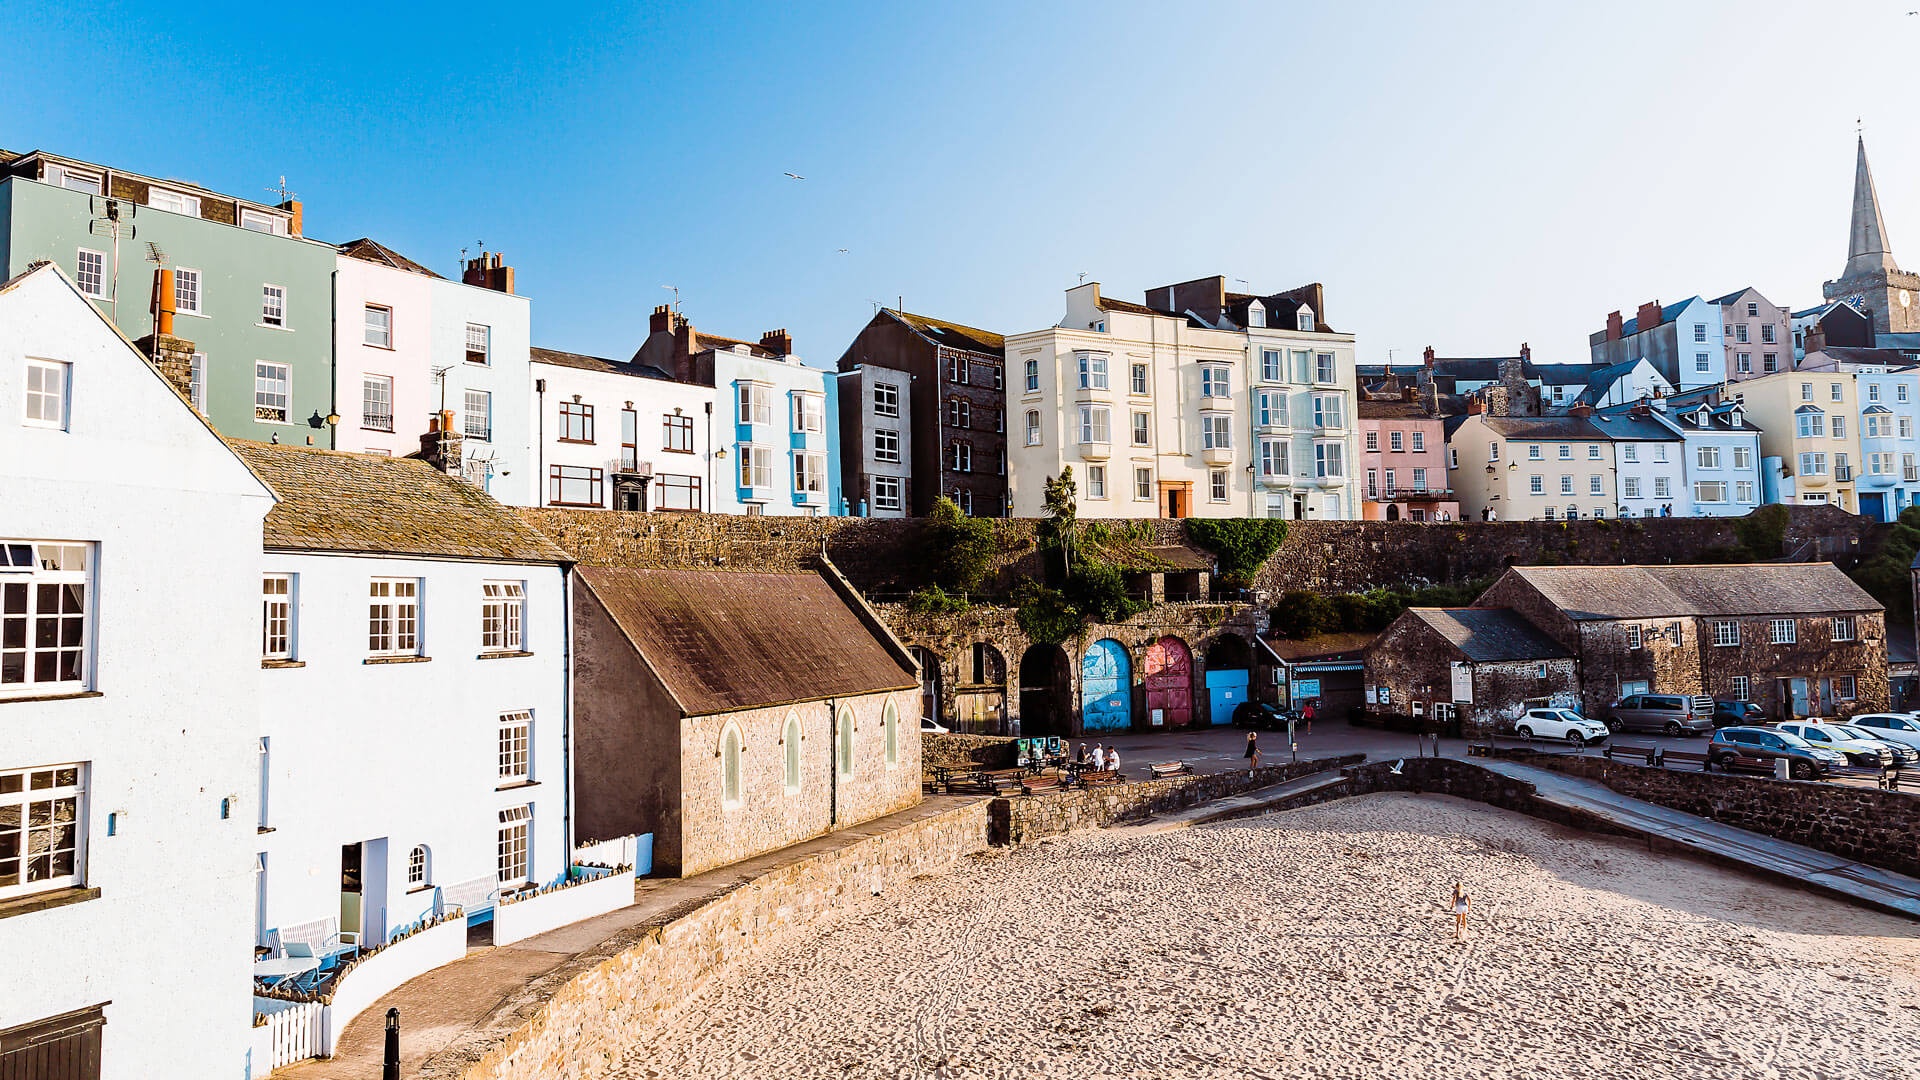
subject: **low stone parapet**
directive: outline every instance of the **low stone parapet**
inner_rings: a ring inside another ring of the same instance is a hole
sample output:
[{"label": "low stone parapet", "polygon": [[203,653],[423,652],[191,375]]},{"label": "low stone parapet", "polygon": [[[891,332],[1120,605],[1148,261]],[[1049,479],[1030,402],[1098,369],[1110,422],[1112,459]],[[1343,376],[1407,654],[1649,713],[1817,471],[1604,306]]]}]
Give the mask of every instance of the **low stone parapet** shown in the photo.
[{"label": "low stone parapet", "polygon": [[1026,843],[1043,836],[1106,826],[1282,783],[1305,775],[1360,764],[1366,755],[1355,754],[1265,766],[1259,769],[1141,781],[994,801],[991,842],[997,845]]}]

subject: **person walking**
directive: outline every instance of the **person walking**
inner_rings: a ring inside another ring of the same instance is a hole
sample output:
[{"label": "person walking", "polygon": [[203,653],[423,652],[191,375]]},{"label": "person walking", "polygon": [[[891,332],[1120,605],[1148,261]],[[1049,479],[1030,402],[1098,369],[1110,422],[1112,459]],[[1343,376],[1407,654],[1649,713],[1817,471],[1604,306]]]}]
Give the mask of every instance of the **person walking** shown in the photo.
[{"label": "person walking", "polygon": [[1453,890],[1452,911],[1455,918],[1456,931],[1455,938],[1456,942],[1464,942],[1468,915],[1470,910],[1470,896],[1464,889],[1461,882],[1456,881]]},{"label": "person walking", "polygon": [[1304,724],[1304,733],[1310,735],[1313,721],[1315,714],[1315,704],[1314,700],[1309,700],[1306,704],[1303,710],[1302,717]]},{"label": "person walking", "polygon": [[1259,768],[1260,752],[1257,741],[1257,732],[1249,731],[1247,736],[1244,757],[1249,763],[1250,776]]},{"label": "person walking", "polygon": [[1089,752],[1086,742],[1080,742],[1078,746],[1074,764],[1078,766],[1084,766],[1088,763],[1089,757]]}]

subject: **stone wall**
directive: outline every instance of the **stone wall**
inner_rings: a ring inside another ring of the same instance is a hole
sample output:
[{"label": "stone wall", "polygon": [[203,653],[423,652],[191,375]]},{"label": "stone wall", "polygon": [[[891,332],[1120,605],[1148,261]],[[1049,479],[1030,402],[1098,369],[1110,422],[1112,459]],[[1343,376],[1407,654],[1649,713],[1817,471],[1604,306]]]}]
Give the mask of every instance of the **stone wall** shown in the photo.
[{"label": "stone wall", "polygon": [[991,841],[996,844],[1022,844],[1043,837],[1135,819],[1241,793],[1318,772],[1360,763],[1365,756],[1356,754],[1266,766],[1252,772],[1240,771],[1111,785],[1090,790],[1061,791],[1045,795],[993,800]]},{"label": "stone wall", "polygon": [[924,763],[954,764],[975,761],[988,768],[1011,768],[1016,764],[1017,750],[1013,737],[972,735],[959,733],[928,733],[922,735],[922,759]]},{"label": "stone wall", "polygon": [[836,850],[813,854],[769,872],[671,922],[638,930],[570,962],[565,969],[542,978],[557,988],[524,1025],[468,1065],[427,1066],[420,1075],[427,1080],[542,1080],[555,1077],[587,1080],[608,1075],[626,1052],[642,1053],[661,1014],[682,1003],[734,959],[752,954],[768,938],[790,927],[808,925],[851,898],[894,886],[917,876],[944,872],[984,845],[987,803],[979,800]]}]

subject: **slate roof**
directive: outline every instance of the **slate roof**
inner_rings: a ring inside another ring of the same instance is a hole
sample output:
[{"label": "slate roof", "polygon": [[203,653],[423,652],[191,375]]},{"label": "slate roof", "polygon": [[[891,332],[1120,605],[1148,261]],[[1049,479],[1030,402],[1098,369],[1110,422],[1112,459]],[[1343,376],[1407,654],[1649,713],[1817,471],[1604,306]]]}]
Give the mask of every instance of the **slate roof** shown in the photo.
[{"label": "slate roof", "polygon": [[669,381],[674,381],[669,373],[653,365],[627,361],[623,361],[533,346],[529,351],[531,362]]},{"label": "slate roof", "polygon": [[445,474],[419,458],[400,458],[228,439],[228,444],[280,500],[265,518],[264,545],[269,550],[324,551],[514,562],[569,563],[567,553],[475,486]]},{"label": "slate roof", "polygon": [[1362,419],[1434,419],[1419,402],[1367,400],[1363,399],[1356,404],[1357,416]]},{"label": "slate roof", "polygon": [[1165,315],[1170,313],[1161,312],[1142,304],[1137,304],[1104,296],[1099,297],[1099,307],[1104,310],[1118,311],[1148,315]]},{"label": "slate roof", "polygon": [[821,574],[582,567],[576,571],[686,714],[693,716],[916,688],[917,677]]},{"label": "slate roof", "polygon": [[1920,662],[1920,651],[1916,650],[1915,628],[1910,624],[1893,621],[1887,625],[1887,640],[1888,660],[1890,665],[1913,665]]},{"label": "slate roof", "polygon": [[744,341],[696,331],[693,346],[695,352],[729,350],[736,346],[744,346],[751,355],[764,358],[775,358],[779,355],[763,347],[759,343]]},{"label": "slate roof", "polygon": [[1508,572],[1519,576],[1574,621],[1684,616],[1755,616],[1877,611],[1883,607],[1831,563],[1759,563],[1739,565],[1663,566],[1600,566],[1512,567]]},{"label": "slate roof", "polygon": [[1576,399],[1578,403],[1595,404],[1607,395],[1613,386],[1638,366],[1639,360],[1633,360],[1600,367],[1587,366],[1589,373],[1586,382],[1586,387]]},{"label": "slate roof", "polygon": [[[1840,362],[1882,365],[1898,367],[1912,366],[1914,359],[1904,350],[1892,348],[1827,347],[1819,351],[1823,355]],[[1883,340],[1893,335],[1879,335],[1875,340]]]},{"label": "slate roof", "polygon": [[1622,441],[1680,441],[1681,436],[1652,416],[1638,417],[1630,415],[1630,411],[1634,406],[1617,406],[1596,414],[1593,418],[1596,425],[1611,439]]},{"label": "slate roof", "polygon": [[[1659,320],[1656,326],[1666,325],[1674,321],[1682,309],[1700,298],[1695,296],[1676,304],[1670,304],[1662,306]],[[1630,336],[1652,327],[1641,328],[1637,317],[1625,320],[1621,336]],[[1604,330],[1600,333],[1604,338]]]},{"label": "slate roof", "polygon": [[1608,436],[1589,419],[1570,416],[1529,417],[1483,416],[1490,429],[1508,438],[1519,439],[1604,439]]},{"label": "slate roof", "polygon": [[363,237],[338,246],[337,250],[343,256],[441,280],[442,276],[371,239]]},{"label": "slate roof", "polygon": [[1548,363],[1544,364],[1528,364],[1527,374],[1548,385],[1559,385],[1590,384],[1595,372],[1599,370],[1591,363]]},{"label": "slate roof", "polygon": [[1372,632],[1342,632],[1317,635],[1299,640],[1269,635],[1261,640],[1276,657],[1289,663],[1330,662],[1360,659],[1365,650],[1379,635]]},{"label": "slate roof", "polygon": [[1151,546],[1145,549],[1146,553],[1160,562],[1182,571],[1212,571],[1213,563],[1207,556],[1183,545]]},{"label": "slate roof", "polygon": [[1004,356],[1004,337],[1000,334],[926,316],[896,310],[891,313],[910,327],[936,342],[957,348],[999,356]]},{"label": "slate roof", "polygon": [[1566,658],[1571,654],[1516,612],[1501,608],[1410,608],[1407,615],[1420,620],[1449,642],[1467,659],[1477,662],[1521,661]]}]

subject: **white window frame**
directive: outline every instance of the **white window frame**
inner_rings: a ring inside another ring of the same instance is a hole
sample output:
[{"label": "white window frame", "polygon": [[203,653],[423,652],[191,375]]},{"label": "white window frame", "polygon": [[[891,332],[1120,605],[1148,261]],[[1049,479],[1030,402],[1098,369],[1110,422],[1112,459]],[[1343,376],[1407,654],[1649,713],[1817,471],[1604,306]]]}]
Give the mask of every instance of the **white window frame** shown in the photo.
[{"label": "white window frame", "polygon": [[261,305],[261,326],[285,330],[287,322],[287,291],[284,286],[263,282]]},{"label": "white window frame", "polygon": [[[361,427],[368,430],[390,432],[394,431],[393,403],[394,381],[391,376],[363,372]],[[376,410],[383,406],[384,413]]]},{"label": "white window frame", "polygon": [[899,431],[895,429],[877,428],[874,430],[873,453],[874,459],[879,462],[898,464],[901,460]]},{"label": "white window frame", "polygon": [[291,424],[291,367],[286,363],[262,360],[255,360],[255,401],[254,418],[257,423]]},{"label": "white window frame", "polygon": [[1626,625],[1627,646],[1628,650],[1638,650],[1644,647],[1642,627],[1632,624]]},{"label": "white window frame", "polygon": [[873,476],[872,481],[872,491],[873,509],[878,510],[898,511],[903,508],[902,489],[902,478],[894,476]]},{"label": "white window frame", "polygon": [[1039,392],[1039,361],[1035,359],[1026,359],[1023,364],[1024,372],[1024,387],[1026,393]]},{"label": "white window frame", "polygon": [[189,359],[189,376],[188,397],[191,404],[203,414],[206,410],[206,398],[207,358],[205,352],[194,352]]},{"label": "white window frame", "polygon": [[390,657],[418,655],[420,650],[419,605],[421,586],[419,578],[379,578],[370,579],[368,597],[368,656],[373,657]]},{"label": "white window frame", "polygon": [[1209,473],[1209,502],[1222,503],[1227,502],[1230,494],[1230,485],[1227,469],[1211,469]]},{"label": "white window frame", "polygon": [[899,388],[895,383],[877,382],[873,384],[872,406],[875,417],[898,418],[900,414],[899,403],[900,399]]},{"label": "white window frame", "polygon": [[1110,408],[1103,406],[1092,406],[1082,405],[1078,410],[1080,445],[1104,445],[1110,443]]},{"label": "white window frame", "polygon": [[1797,644],[1797,621],[1793,619],[1771,619],[1770,624],[1770,644]]},{"label": "white window frame", "polygon": [[491,441],[492,435],[491,391],[470,389],[463,390],[462,431],[465,438],[483,442]]},{"label": "white window frame", "polygon": [[771,447],[756,446],[749,444],[740,444],[738,448],[740,456],[740,487],[751,489],[772,489],[773,451]]},{"label": "white window frame", "polygon": [[[106,284],[107,272],[106,253],[92,249],[78,248],[76,252],[76,263],[75,284],[83,294],[93,298],[104,298],[108,295]],[[94,265],[90,273],[88,268],[89,256]]]},{"label": "white window frame", "polygon": [[826,495],[827,485],[826,454],[797,451],[793,456],[793,474],[794,491],[799,494]]},{"label": "white window frame", "polygon": [[199,316],[204,314],[203,280],[199,269],[176,266],[175,271],[175,310],[177,314]]},{"label": "white window frame", "polygon": [[[394,348],[394,309],[389,305],[366,303],[363,307],[363,344],[370,347],[390,350]],[[383,323],[376,323],[375,314],[383,317]]]},{"label": "white window frame", "polygon": [[504,580],[491,580],[482,582],[481,638],[483,651],[493,653],[516,653],[525,651],[524,627],[525,585],[524,581]]},{"label": "white window frame", "polygon": [[265,573],[262,578],[262,660],[292,661],[296,654],[295,615],[296,610],[295,575],[290,573]]},{"label": "white window frame", "polygon": [[242,207],[239,212],[238,221],[239,226],[248,231],[278,236],[287,236],[287,221],[276,215]]},{"label": "white window frame", "polygon": [[1730,678],[1732,694],[1735,700],[1744,701],[1749,700],[1750,687],[1749,676],[1737,675]]},{"label": "white window frame", "polygon": [[1714,620],[1712,624],[1713,642],[1714,647],[1736,647],[1740,645],[1740,624],[1735,620]]},{"label": "white window frame", "polygon": [[815,434],[824,432],[824,399],[822,395],[808,392],[798,391],[793,394],[792,420],[794,433]]},{"label": "white window frame", "polygon": [[[464,354],[465,362],[481,366],[491,366],[491,325],[471,322],[466,322],[464,328]],[[476,354],[480,359],[475,359]]]},{"label": "white window frame", "polygon": [[1831,621],[1832,626],[1831,639],[1835,643],[1856,641],[1857,624],[1854,616],[1834,616]]},{"label": "white window frame", "polygon": [[531,878],[532,858],[532,829],[533,805],[527,804],[499,810],[496,855],[496,883],[502,886],[527,883]]},{"label": "white window frame", "polygon": [[1201,397],[1206,398],[1227,398],[1231,396],[1231,380],[1230,369],[1223,365],[1202,365],[1201,370]]},{"label": "white window frame", "polygon": [[71,409],[71,363],[29,356],[26,361],[23,389],[23,422],[26,426],[64,431],[69,429]]},{"label": "white window frame", "polygon": [[738,384],[737,401],[737,422],[741,424],[772,425],[771,388],[766,384],[741,380]]},{"label": "white window frame", "polygon": [[533,783],[532,763],[534,718],[531,710],[512,710],[499,713],[497,728],[497,770],[496,787],[503,788]]},{"label": "white window frame", "polygon": [[[91,654],[95,617],[91,572],[96,560],[92,544],[24,539],[0,539],[0,698],[83,692],[91,689]],[[50,594],[55,608],[43,611],[41,606]],[[69,664],[73,677],[63,677],[61,668]],[[52,645],[41,643],[50,636]]]},{"label": "white window frame", "polygon": [[1150,467],[1138,466],[1134,468],[1134,497],[1136,501],[1149,501],[1153,499],[1152,478],[1152,471]]},{"label": "white window frame", "polygon": [[149,185],[146,201],[146,205],[153,209],[197,217],[201,216],[201,200],[199,196],[193,195],[156,185]]},{"label": "white window frame", "polygon": [[1136,395],[1145,395],[1149,393],[1149,364],[1136,362],[1130,365],[1130,392]]},{"label": "white window frame", "polygon": [[1201,417],[1203,444],[1204,449],[1226,450],[1232,448],[1232,415],[1224,413],[1203,413]]},{"label": "white window frame", "polygon": [[0,828],[0,838],[12,839],[5,848],[15,854],[9,858],[0,858],[0,900],[83,886],[87,876],[88,802],[88,763],[74,762],[53,765],[0,770],[0,808],[13,811],[5,816],[15,823]]},{"label": "white window frame", "polygon": [[1106,467],[1102,465],[1089,465],[1087,469],[1088,487],[1088,499],[1107,499],[1107,490]]},{"label": "white window frame", "polygon": [[1081,354],[1077,357],[1078,385],[1079,389],[1104,390],[1109,389],[1109,358],[1101,354]]}]

